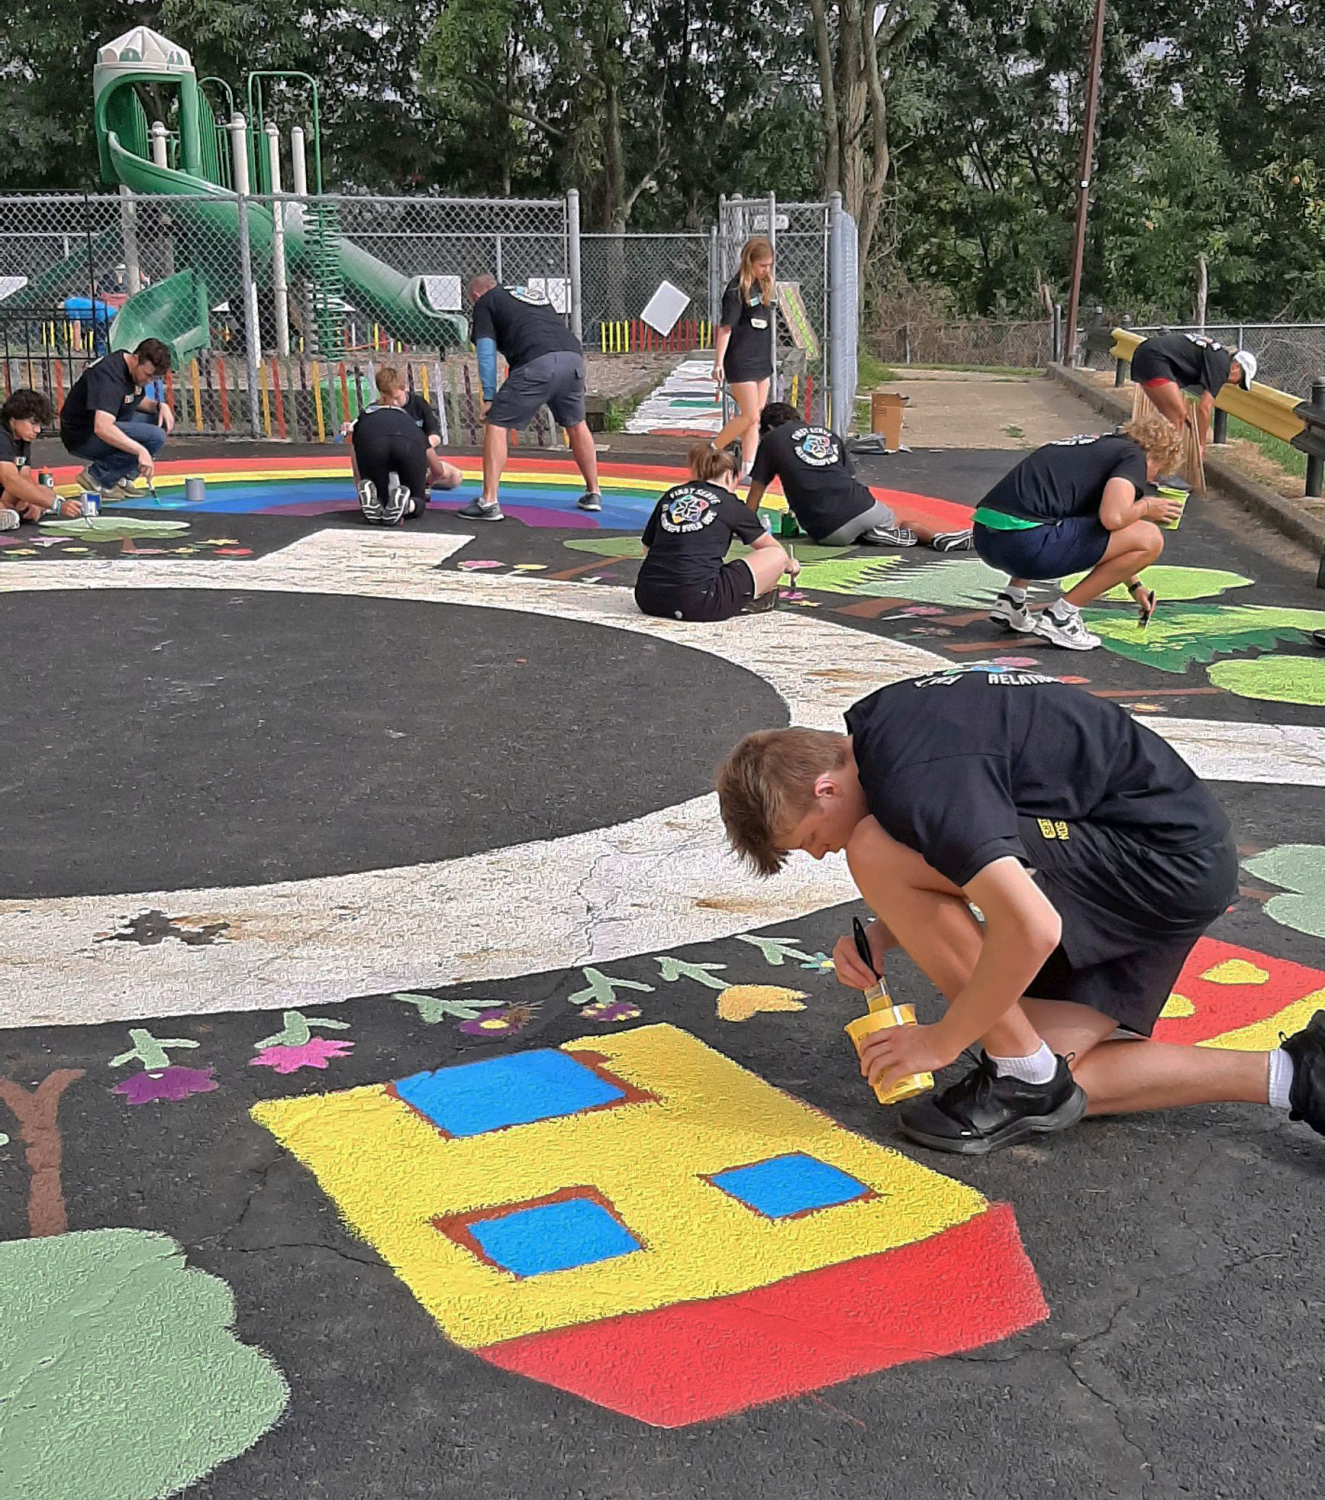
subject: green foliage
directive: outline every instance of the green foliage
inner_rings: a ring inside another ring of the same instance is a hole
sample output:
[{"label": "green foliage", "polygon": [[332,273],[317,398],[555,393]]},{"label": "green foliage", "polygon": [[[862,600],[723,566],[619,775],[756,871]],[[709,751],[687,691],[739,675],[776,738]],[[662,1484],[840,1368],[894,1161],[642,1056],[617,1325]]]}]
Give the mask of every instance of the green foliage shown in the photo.
[{"label": "green foliage", "polygon": [[1210,663],[1221,657],[1257,648],[1270,652],[1285,644],[1303,644],[1303,633],[1325,627],[1325,612],[1250,605],[1183,604],[1161,608],[1144,631],[1138,628],[1135,617],[1102,610],[1085,611],[1089,629],[1103,638],[1105,646],[1112,652],[1166,672],[1183,674],[1191,663]]}]

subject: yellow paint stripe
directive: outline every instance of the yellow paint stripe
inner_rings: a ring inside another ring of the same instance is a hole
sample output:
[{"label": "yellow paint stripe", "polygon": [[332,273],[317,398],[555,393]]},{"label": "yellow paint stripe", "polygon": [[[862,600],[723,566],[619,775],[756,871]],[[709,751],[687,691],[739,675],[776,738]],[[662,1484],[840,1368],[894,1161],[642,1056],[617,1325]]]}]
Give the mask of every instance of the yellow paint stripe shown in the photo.
[{"label": "yellow paint stripe", "polygon": [[1325,1006],[1325,988],[1292,1003],[1270,1017],[1199,1042],[1198,1046],[1241,1051],[1269,1052],[1278,1048],[1281,1032],[1288,1036],[1305,1026],[1315,1012]]}]

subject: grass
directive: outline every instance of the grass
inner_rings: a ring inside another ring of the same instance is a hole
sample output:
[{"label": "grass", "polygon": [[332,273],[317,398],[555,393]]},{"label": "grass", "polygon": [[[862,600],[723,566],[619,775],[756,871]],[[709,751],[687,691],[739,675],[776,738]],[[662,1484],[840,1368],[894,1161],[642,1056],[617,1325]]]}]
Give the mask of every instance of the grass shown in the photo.
[{"label": "grass", "polygon": [[897,371],[870,354],[862,351],[858,353],[858,389],[869,390],[879,385],[896,381],[899,377]]},{"label": "grass", "polygon": [[604,432],[622,432],[628,421],[643,400],[643,394],[634,394],[629,396],[612,397],[607,400],[604,415]]},{"label": "grass", "polygon": [[1300,477],[1305,475],[1307,456],[1286,442],[1230,416],[1228,423],[1228,435],[1230,439],[1245,440],[1255,445],[1265,457],[1289,474]]}]

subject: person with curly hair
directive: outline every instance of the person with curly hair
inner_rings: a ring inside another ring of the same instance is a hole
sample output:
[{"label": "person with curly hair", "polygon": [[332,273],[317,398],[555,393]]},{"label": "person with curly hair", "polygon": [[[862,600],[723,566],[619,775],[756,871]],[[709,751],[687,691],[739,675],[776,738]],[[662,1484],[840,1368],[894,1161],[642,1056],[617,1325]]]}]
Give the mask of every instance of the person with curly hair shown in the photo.
[{"label": "person with curly hair", "polygon": [[43,428],[54,420],[54,408],[45,393],[29,388],[20,388],[13,391],[0,408],[0,530],[14,529],[23,521],[36,521],[53,517],[76,517],[82,514],[82,502],[75,499],[61,500],[52,488],[45,487],[31,476],[31,446]]}]

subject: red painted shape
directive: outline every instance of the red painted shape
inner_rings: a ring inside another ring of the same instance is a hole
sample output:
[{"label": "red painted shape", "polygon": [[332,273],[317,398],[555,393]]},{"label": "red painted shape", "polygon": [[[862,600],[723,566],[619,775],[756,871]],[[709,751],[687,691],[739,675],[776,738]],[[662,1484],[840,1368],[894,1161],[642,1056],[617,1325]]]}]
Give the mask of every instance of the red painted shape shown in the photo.
[{"label": "red painted shape", "polygon": [[952,530],[966,529],[971,526],[973,507],[937,497],[912,493],[883,487],[870,486],[871,493],[905,518],[915,516],[932,521]]},{"label": "red painted shape", "polygon": [[[1325,972],[1203,936],[1191,952],[1175,985],[1175,991],[1194,1003],[1194,1015],[1160,1019],[1152,1035],[1159,1041],[1190,1045],[1269,1017],[1291,1003],[1325,987]],[[1222,984],[1204,980],[1199,976],[1226,960],[1243,960],[1268,972],[1269,977],[1264,984]]]},{"label": "red painted shape", "polygon": [[850,1378],[991,1343],[1043,1320],[1049,1312],[1008,1205],[995,1205],[967,1222],[898,1249],[802,1274],[746,1293],[585,1324],[492,1345],[474,1352],[499,1367],[548,1384],[652,1425],[674,1427],[725,1416],[765,1402],[804,1394]]}]

